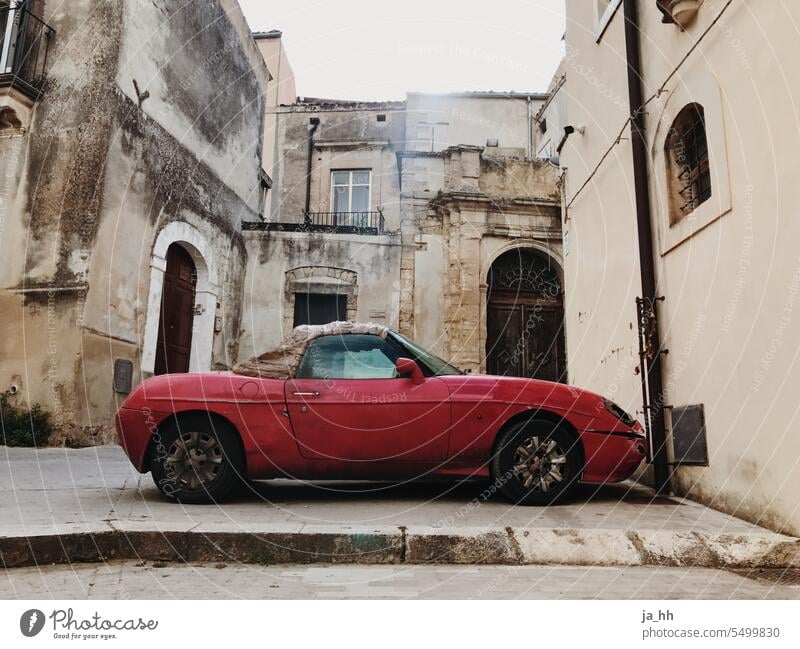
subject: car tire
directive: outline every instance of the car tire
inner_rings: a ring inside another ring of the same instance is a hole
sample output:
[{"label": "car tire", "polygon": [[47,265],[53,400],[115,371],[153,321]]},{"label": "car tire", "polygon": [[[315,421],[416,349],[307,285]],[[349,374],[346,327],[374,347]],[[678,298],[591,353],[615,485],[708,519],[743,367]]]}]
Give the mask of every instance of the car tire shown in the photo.
[{"label": "car tire", "polygon": [[189,504],[203,504],[219,502],[230,496],[246,478],[244,471],[245,466],[243,450],[237,433],[230,425],[217,421],[206,415],[192,415],[171,421],[159,429],[160,439],[155,440],[151,462],[152,478],[163,495],[172,500]]},{"label": "car tire", "polygon": [[541,506],[551,504],[567,496],[578,483],[582,469],[580,442],[563,426],[548,419],[533,416],[530,420],[514,424],[500,434],[491,460],[491,471],[495,485],[511,502],[523,505]]}]

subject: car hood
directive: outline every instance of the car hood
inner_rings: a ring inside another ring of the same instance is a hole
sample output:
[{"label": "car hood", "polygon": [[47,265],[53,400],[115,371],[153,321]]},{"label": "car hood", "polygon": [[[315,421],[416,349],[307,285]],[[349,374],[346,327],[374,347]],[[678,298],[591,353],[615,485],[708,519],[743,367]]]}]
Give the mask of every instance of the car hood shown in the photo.
[{"label": "car hood", "polygon": [[474,374],[439,377],[447,383],[454,401],[472,401],[479,400],[518,405],[530,409],[543,409],[567,416],[579,416],[583,419],[591,419],[591,426],[600,430],[641,432],[641,426],[637,423],[633,426],[626,425],[617,417],[607,410],[605,398],[601,395],[575,386],[544,380]]}]

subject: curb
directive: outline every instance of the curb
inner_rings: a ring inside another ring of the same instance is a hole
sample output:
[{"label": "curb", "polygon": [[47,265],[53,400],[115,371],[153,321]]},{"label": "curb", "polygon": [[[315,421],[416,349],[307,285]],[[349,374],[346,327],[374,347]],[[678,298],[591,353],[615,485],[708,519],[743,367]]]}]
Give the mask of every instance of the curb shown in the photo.
[{"label": "curb", "polygon": [[234,562],[264,564],[458,564],[700,567],[730,569],[753,568],[800,568],[800,540],[770,533],[743,535],[671,532],[656,530],[618,530],[551,528],[535,529],[465,530],[454,533],[436,528],[411,529],[400,527],[379,531],[373,530],[338,532],[309,531],[267,532],[226,532],[134,530],[116,529],[94,533],[81,532],[0,538],[0,561],[6,569],[14,567],[130,560],[173,562]]}]

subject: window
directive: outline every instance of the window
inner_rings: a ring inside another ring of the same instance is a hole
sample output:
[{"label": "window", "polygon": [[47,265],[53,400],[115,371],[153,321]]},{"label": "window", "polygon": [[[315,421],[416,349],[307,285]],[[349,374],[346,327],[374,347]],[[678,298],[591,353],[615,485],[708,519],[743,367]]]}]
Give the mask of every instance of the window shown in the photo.
[{"label": "window", "polygon": [[376,117],[376,121],[379,122],[386,122],[386,115],[384,114],[378,114]]},{"label": "window", "polygon": [[667,162],[667,185],[670,203],[669,216],[670,226],[674,225],[710,198],[712,193],[709,157],[704,110],[700,104],[694,103],[684,107],[675,119],[667,135],[665,147]]},{"label": "window", "polygon": [[330,322],[347,320],[346,309],[347,296],[339,294],[296,293],[294,305],[294,326],[306,324],[326,324]]},{"label": "window", "polygon": [[332,171],[332,197],[331,202],[332,212],[339,213],[366,212],[370,210],[371,195],[371,171],[367,169],[359,170]]},{"label": "window", "polygon": [[295,378],[314,379],[353,379],[396,378],[395,362],[400,356],[400,350],[379,336],[354,334],[324,336],[313,340],[309,343]]}]

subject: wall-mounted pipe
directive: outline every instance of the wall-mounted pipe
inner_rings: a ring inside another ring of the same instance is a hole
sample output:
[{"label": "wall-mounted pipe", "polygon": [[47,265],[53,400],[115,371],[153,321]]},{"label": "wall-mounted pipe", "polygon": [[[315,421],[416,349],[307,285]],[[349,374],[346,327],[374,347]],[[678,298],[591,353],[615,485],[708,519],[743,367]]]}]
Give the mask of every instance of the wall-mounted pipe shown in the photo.
[{"label": "wall-mounted pipe", "polygon": [[532,107],[532,97],[528,95],[527,100],[527,156],[529,159],[533,158],[533,135],[534,123]]},{"label": "wall-mounted pipe", "polygon": [[320,123],[319,117],[312,117],[309,121],[308,148],[307,168],[306,187],[306,194],[304,216],[307,221],[309,217],[311,202],[311,191],[314,149],[314,135]]},{"label": "wall-mounted pipe", "polygon": [[[648,161],[644,109],[640,52],[641,48],[637,6],[637,0],[624,0],[624,26],[630,113],[631,117],[631,137],[640,270],[643,299],[652,307],[652,312],[656,315],[658,299],[654,265],[654,246],[648,177]],[[669,493],[671,489],[669,467],[666,449],[666,439],[664,409],[665,404],[662,377],[662,353],[657,316],[650,341],[654,351],[649,361],[646,382],[647,392],[645,416],[649,419],[653,458],[655,490],[659,493]]]}]

